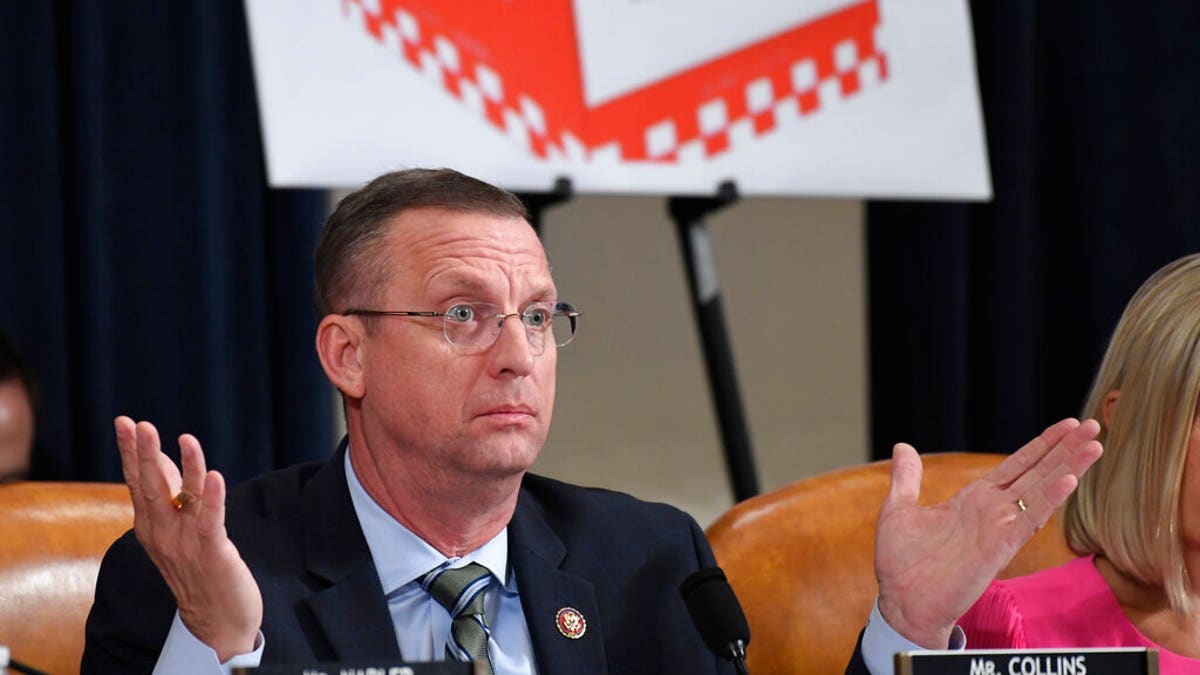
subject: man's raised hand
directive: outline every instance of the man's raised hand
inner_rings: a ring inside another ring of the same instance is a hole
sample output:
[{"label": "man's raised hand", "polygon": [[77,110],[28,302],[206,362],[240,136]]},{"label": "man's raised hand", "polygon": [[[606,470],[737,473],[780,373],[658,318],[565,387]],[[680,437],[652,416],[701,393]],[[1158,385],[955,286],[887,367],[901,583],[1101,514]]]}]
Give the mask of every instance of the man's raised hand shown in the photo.
[{"label": "man's raised hand", "polygon": [[201,446],[196,438],[186,433],[179,438],[182,472],[161,450],[158,432],[152,424],[120,416],[114,422],[125,482],[129,488],[134,510],[134,532],[176,598],[182,621],[194,636],[214,649],[222,663],[237,654],[253,651],[263,615],[262,597],[255,580],[226,533],[224,522],[226,490],[223,477],[217,471],[207,471]]}]

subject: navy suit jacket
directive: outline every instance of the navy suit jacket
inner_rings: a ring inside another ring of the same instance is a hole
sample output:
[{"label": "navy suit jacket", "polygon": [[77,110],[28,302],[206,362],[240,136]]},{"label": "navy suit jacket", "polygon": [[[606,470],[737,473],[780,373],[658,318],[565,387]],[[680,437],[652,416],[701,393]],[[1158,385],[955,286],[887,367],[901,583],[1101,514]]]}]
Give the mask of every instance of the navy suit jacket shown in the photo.
[{"label": "navy suit jacket", "polygon": [[[678,591],[679,582],[698,568],[715,564],[704,535],[691,517],[667,505],[646,503],[616,492],[572,486],[539,476],[526,475],[509,528],[509,552],[540,673],[733,673],[733,668],[706,648],[693,625]],[[231,490],[227,500],[227,531],[256,578],[264,599],[264,665],[326,661],[398,661],[402,659],[383,591],[349,496],[343,464],[345,443],[332,459],[272,472]],[[172,595],[131,531],[114,543],[101,564],[94,605],[88,617],[82,674],[151,672],[177,609]],[[554,617],[562,607],[576,608],[587,621],[586,633],[577,640],[559,634]]]}]

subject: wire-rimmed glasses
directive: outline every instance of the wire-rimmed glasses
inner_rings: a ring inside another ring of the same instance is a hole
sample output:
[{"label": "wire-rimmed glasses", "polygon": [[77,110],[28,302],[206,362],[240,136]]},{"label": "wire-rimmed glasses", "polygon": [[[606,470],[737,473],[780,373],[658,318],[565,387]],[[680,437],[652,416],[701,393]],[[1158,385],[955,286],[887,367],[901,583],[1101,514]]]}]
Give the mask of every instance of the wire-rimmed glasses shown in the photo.
[{"label": "wire-rimmed glasses", "polygon": [[568,303],[560,302],[533,302],[517,313],[504,313],[499,305],[485,302],[459,302],[444,311],[419,311],[348,309],[342,315],[374,316],[439,317],[443,318],[443,332],[447,341],[461,351],[472,352],[486,350],[499,338],[505,319],[520,316],[528,340],[536,355],[542,353],[548,341],[559,347],[565,346],[573,340],[581,313]]}]

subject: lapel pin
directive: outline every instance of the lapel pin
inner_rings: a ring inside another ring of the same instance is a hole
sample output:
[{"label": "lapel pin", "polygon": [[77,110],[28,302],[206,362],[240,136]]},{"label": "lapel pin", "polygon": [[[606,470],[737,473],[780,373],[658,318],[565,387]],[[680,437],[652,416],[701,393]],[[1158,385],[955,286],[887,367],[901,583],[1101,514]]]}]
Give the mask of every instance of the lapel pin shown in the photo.
[{"label": "lapel pin", "polygon": [[578,639],[582,637],[586,630],[586,621],[581,613],[576,609],[569,607],[564,607],[556,613],[556,625],[560,633],[565,637],[572,639]]}]

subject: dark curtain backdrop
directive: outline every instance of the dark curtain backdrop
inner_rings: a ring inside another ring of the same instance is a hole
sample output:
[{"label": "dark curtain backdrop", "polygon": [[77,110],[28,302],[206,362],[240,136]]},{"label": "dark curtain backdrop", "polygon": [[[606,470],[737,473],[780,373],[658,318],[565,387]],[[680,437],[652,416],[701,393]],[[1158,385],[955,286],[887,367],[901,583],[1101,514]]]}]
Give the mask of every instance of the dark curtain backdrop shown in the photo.
[{"label": "dark curtain backdrop", "polygon": [[311,253],[325,208],[321,192],[267,190],[243,8],[237,0],[197,2],[0,2],[0,324],[31,362],[43,389],[33,476],[42,479],[120,480],[120,465],[110,421],[119,412],[156,422],[177,458],[176,436],[186,430],[199,436],[213,467],[235,482],[272,467],[327,455],[331,450],[331,396],[312,349]]},{"label": "dark curtain backdrop", "polygon": [[994,189],[993,202],[978,204],[873,202],[868,207],[868,238],[873,448],[876,458],[889,456],[892,443],[905,439],[923,451],[960,450],[1010,452],[1056,419],[1078,414],[1092,376],[1125,303],[1144,279],[1164,263],[1200,248],[1200,6],[1191,3],[1134,3],[1106,0],[1084,4],[1025,0],[1017,2],[971,2],[979,75]]}]

